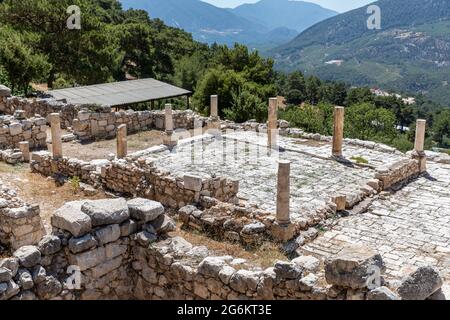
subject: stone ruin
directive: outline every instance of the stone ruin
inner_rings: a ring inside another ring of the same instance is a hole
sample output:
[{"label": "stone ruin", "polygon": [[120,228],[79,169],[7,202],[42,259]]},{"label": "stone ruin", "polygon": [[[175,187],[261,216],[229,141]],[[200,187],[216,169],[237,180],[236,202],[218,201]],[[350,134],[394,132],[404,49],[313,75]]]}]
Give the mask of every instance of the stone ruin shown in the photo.
[{"label": "stone ruin", "polygon": [[[29,162],[32,171],[46,177],[76,177],[94,188],[110,191],[111,199],[69,202],[53,213],[50,230],[44,230],[38,206],[31,205],[18,198],[14,190],[0,186],[0,241],[3,253],[0,259],[0,299],[30,300],[35,299],[71,300],[120,299],[201,299],[228,300],[245,299],[378,300],[445,299],[449,265],[450,235],[447,225],[450,202],[417,204],[416,184],[447,196],[450,185],[450,159],[444,155],[425,152],[423,148],[424,123],[419,120],[415,150],[407,155],[387,146],[371,142],[343,138],[344,108],[336,107],[334,136],[329,137],[303,132],[276,118],[276,100],[270,100],[268,125],[251,121],[241,124],[220,120],[217,111],[217,96],[211,96],[211,118],[201,117],[190,111],[174,112],[169,105],[164,111],[113,112],[107,107],[88,108],[68,105],[60,102],[3,97],[0,101],[0,112],[5,113],[2,132],[11,136],[11,126],[32,133],[8,141],[10,149],[0,151],[1,160],[10,163]],[[275,261],[269,269],[238,257],[217,255],[206,246],[195,246],[173,232],[179,227],[246,248],[256,248],[266,241],[276,243],[287,259]],[[421,219],[433,213],[435,221],[427,219],[425,232],[406,244],[396,242],[389,248],[388,238],[371,240],[370,233],[388,230],[392,233],[400,228],[382,208],[405,190],[404,204],[415,208]],[[89,161],[64,157],[62,128],[68,129],[76,140],[87,140],[117,137],[117,157]],[[128,155],[126,133],[150,129],[164,130],[164,144]],[[51,152],[30,150],[44,147],[33,137],[33,132],[46,132],[48,124],[51,129]],[[419,242],[432,228],[439,237],[429,239],[428,244],[436,244],[428,256],[418,256],[423,249]],[[179,129],[200,130],[196,136],[188,139],[178,135]],[[218,146],[228,146],[232,152],[217,155]],[[372,231],[364,225],[368,221],[382,226]],[[192,159],[195,148],[202,150],[202,159]],[[252,163],[251,152],[258,155],[256,162]],[[400,256],[398,251],[416,254]],[[369,163],[357,162],[363,156]],[[349,231],[346,221],[354,228]]]}]

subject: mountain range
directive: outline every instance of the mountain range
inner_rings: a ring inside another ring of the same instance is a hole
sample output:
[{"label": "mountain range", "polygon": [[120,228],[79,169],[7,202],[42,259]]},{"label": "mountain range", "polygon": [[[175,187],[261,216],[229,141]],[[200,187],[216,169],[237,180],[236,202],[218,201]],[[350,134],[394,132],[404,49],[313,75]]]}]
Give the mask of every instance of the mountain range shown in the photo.
[{"label": "mountain range", "polygon": [[211,44],[216,43],[232,45],[236,42],[244,44],[252,48],[265,49],[272,48],[292,40],[300,32],[320,21],[335,16],[336,12],[308,2],[285,0],[262,0],[253,4],[245,4],[232,9],[219,8],[199,0],[121,0],[124,9],[134,8],[146,10],[152,18],[159,18],[169,25],[183,29],[188,32],[192,33],[195,40]]},{"label": "mountain range", "polygon": [[323,79],[344,81],[357,86],[365,85],[381,87],[387,90],[412,93],[421,93],[435,101],[445,105],[450,105],[450,0],[382,0],[373,3],[381,8],[381,30],[370,30],[367,26],[367,6],[331,18],[321,22],[304,31],[293,40],[270,51],[270,55],[275,58],[277,68],[287,71],[299,70],[316,75]]}]

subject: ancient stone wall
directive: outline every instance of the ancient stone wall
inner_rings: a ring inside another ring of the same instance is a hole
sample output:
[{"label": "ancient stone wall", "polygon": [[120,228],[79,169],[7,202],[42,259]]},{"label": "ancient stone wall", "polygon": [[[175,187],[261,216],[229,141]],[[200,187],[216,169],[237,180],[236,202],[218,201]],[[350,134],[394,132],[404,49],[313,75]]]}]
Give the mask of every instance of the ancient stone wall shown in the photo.
[{"label": "ancient stone wall", "polygon": [[15,249],[25,245],[37,244],[41,238],[45,233],[39,214],[40,212],[39,206],[34,206],[26,203],[19,198],[14,190],[8,189],[4,187],[0,180],[0,244],[9,246]]},{"label": "ancient stone wall", "polygon": [[74,119],[81,108],[81,106],[72,105],[51,98],[47,99],[35,98],[34,99],[15,97],[0,97],[0,113],[11,115],[14,115],[17,110],[24,110],[24,117],[29,118],[35,117],[37,115],[46,118],[53,113],[60,113],[61,119],[61,127],[65,129],[71,127]]},{"label": "ancient stone wall", "polygon": [[384,190],[388,189],[396,184],[408,181],[411,178],[416,176],[420,174],[420,169],[418,161],[414,159],[407,159],[396,163],[391,166],[387,168],[378,168],[377,171],[376,178],[382,182],[382,186]]},{"label": "ancient stone wall", "polygon": [[[37,299],[71,300],[126,299],[222,299],[226,300],[247,299],[300,299],[323,300],[327,299],[390,300],[415,298],[427,299],[439,290],[443,283],[438,272],[429,266],[417,269],[407,278],[397,281],[396,293],[387,287],[388,283],[382,280],[378,283],[370,281],[375,266],[383,274],[384,264],[381,256],[370,248],[359,246],[345,248],[341,253],[322,262],[313,256],[301,256],[289,261],[276,261],[272,267],[264,269],[248,261],[230,256],[216,256],[206,246],[194,246],[182,238],[169,236],[176,228],[175,222],[166,214],[163,206],[158,202],[140,198],[129,200],[116,198],[110,199],[69,202],[55,212],[51,219],[52,229],[51,233],[39,239],[33,239],[34,245],[20,246],[16,239],[8,243],[12,247],[11,256],[0,259],[0,299],[32,300]],[[9,207],[21,207],[21,200],[10,201]],[[34,222],[26,220],[21,223],[22,228]]]},{"label": "ancient stone wall", "polygon": [[59,175],[69,177],[78,177],[83,181],[95,187],[101,187],[105,189],[124,194],[143,197],[159,201],[172,208],[180,208],[188,204],[199,202],[200,196],[210,196],[223,201],[235,202],[239,186],[237,181],[219,177],[207,179],[191,176],[176,177],[154,166],[152,162],[148,162],[140,160],[116,160],[111,161],[105,160],[87,162],[72,158],[53,159],[48,152],[36,152],[32,154],[31,163],[32,170],[47,176]]},{"label": "ancient stone wall", "polygon": [[28,141],[30,148],[35,148],[46,147],[46,140],[47,136],[46,132],[47,128],[45,118],[35,117],[28,119],[24,119],[11,116],[0,116],[0,149],[11,148],[19,148],[19,142]]},{"label": "ancient stone wall", "polygon": [[[102,112],[95,112],[83,110],[78,113],[77,117],[74,121],[73,127],[74,133],[79,140],[91,140],[95,138],[115,138],[118,126],[122,124],[127,124],[127,132],[131,133],[136,132],[154,129],[161,130],[165,130],[165,116],[163,111],[135,111],[131,110],[116,112],[111,112],[107,110],[102,110]],[[205,119],[201,117],[189,110],[184,111],[173,111],[174,128],[189,130],[194,128],[194,121],[199,121],[201,127]]]}]

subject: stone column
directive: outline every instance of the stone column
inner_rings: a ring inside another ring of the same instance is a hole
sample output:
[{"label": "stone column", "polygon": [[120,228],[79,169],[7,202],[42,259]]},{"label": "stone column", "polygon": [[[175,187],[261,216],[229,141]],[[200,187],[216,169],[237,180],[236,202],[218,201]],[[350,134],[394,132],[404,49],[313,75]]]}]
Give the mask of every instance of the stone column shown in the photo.
[{"label": "stone column", "polygon": [[118,127],[117,132],[117,157],[120,159],[125,158],[127,155],[127,128],[126,124],[123,124]]},{"label": "stone column", "polygon": [[50,120],[51,129],[52,143],[52,151],[53,157],[54,159],[58,159],[63,157],[62,150],[61,129],[60,121],[60,117],[59,113],[52,113],[49,118]]},{"label": "stone column", "polygon": [[210,117],[214,120],[218,120],[219,115],[218,114],[218,95],[211,95],[210,100]]},{"label": "stone column", "polygon": [[271,233],[273,238],[281,242],[285,242],[291,240],[296,234],[296,229],[295,224],[291,223],[290,214],[290,161],[279,161],[278,168],[277,191],[276,221],[272,224],[271,229]]},{"label": "stone column", "polygon": [[173,133],[174,126],[173,121],[172,105],[170,104],[166,104],[165,107],[165,132],[170,135]]},{"label": "stone column", "polygon": [[418,119],[416,123],[416,127],[415,144],[415,151],[418,153],[424,152],[425,133],[426,127],[426,120]]},{"label": "stone column", "polygon": [[172,148],[177,145],[177,141],[175,135],[173,135],[174,127],[173,117],[172,106],[171,104],[166,104],[165,107],[165,133],[163,139],[163,144],[169,147],[170,148]]},{"label": "stone column", "polygon": [[342,157],[343,138],[344,128],[344,115],[345,109],[344,107],[336,106],[334,112],[334,125],[333,136],[332,155],[335,157]]},{"label": "stone column", "polygon": [[220,120],[218,112],[218,96],[216,95],[211,95],[210,98],[210,118],[207,124],[208,129],[208,133],[212,134],[216,136],[220,135]]},{"label": "stone column", "polygon": [[425,134],[426,128],[426,120],[420,119],[418,119],[416,123],[415,147],[415,149],[413,153],[413,158],[417,159],[419,162],[419,168],[420,172],[425,172],[426,170],[426,155],[424,151]]},{"label": "stone column", "polygon": [[268,136],[268,146],[269,148],[273,148],[277,146],[277,137],[278,133],[277,126],[277,109],[278,99],[276,98],[271,98],[269,99],[268,120],[268,128],[267,132]]},{"label": "stone column", "polygon": [[276,217],[278,224],[283,225],[291,223],[290,216],[290,161],[279,161],[278,168],[277,191],[277,208]]},{"label": "stone column", "polygon": [[19,148],[22,153],[23,157],[25,162],[29,162],[30,160],[30,151],[29,142],[27,141],[22,141],[24,142],[19,142]]}]

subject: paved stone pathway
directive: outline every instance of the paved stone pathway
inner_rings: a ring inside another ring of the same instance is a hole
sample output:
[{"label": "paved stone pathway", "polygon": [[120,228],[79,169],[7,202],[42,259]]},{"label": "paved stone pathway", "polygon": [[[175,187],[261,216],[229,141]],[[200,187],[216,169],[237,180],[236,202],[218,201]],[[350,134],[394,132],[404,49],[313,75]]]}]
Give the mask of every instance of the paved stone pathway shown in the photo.
[{"label": "paved stone pathway", "polygon": [[387,275],[400,276],[410,267],[430,264],[437,267],[445,278],[447,291],[450,285],[450,165],[428,163],[428,177],[420,177],[396,193],[374,201],[366,213],[342,218],[333,229],[322,234],[315,240],[301,248],[306,252],[326,257],[337,253],[345,246],[351,243],[365,244],[378,250],[382,255],[387,267]]},{"label": "paved stone pathway", "polygon": [[[309,145],[298,145],[297,149],[293,148],[287,151],[268,155],[266,148],[255,140],[246,141],[227,138],[223,141],[211,138],[204,141],[203,146],[199,143],[200,152],[196,151],[193,161],[191,144],[183,145],[177,149],[176,153],[159,155],[155,160],[155,164],[173,173],[182,175],[186,173],[201,176],[224,176],[239,180],[240,186],[239,196],[252,204],[256,204],[261,208],[275,213],[276,199],[276,184],[279,159],[291,160],[291,217],[294,221],[298,218],[304,217],[325,203],[335,192],[348,193],[356,191],[369,180],[373,178],[375,173],[373,169],[357,167],[349,167],[330,159],[326,160],[299,152],[300,148],[309,148]],[[223,143],[226,143],[226,152],[221,154]],[[331,149],[327,147],[329,155]],[[248,136],[246,132],[243,137]]]}]

